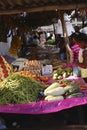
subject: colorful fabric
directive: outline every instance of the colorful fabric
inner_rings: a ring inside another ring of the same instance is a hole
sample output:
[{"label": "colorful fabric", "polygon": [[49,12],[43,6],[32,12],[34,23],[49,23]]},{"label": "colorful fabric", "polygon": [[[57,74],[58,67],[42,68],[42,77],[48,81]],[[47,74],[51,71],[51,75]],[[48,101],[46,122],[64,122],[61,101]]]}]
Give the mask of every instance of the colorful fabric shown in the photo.
[{"label": "colorful fabric", "polygon": [[22,43],[21,39],[17,36],[14,36],[12,40],[10,50],[9,48],[8,54],[12,56],[17,56],[18,54],[18,50],[22,44]]}]

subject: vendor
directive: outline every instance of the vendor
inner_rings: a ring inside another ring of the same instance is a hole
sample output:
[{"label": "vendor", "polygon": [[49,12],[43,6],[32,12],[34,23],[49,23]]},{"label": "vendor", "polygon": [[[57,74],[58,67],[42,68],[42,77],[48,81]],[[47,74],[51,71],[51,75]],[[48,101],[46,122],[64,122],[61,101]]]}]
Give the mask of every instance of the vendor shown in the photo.
[{"label": "vendor", "polygon": [[76,39],[77,43],[81,49],[79,52],[79,57],[78,61],[74,62],[74,64],[79,66],[81,70],[81,75],[85,82],[87,82],[87,34],[83,33],[76,33]]},{"label": "vendor", "polygon": [[69,37],[70,41],[70,42],[72,53],[72,57],[71,62],[79,60],[78,59],[78,57],[80,48],[78,44],[75,40],[75,38],[76,34],[74,32],[72,35],[71,33],[70,39]]}]

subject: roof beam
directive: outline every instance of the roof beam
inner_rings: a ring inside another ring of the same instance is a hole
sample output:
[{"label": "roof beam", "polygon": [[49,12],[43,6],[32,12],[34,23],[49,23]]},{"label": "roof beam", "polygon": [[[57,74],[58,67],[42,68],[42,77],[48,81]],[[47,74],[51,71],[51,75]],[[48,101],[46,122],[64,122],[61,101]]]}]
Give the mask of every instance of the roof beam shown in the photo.
[{"label": "roof beam", "polygon": [[[26,8],[15,9],[11,10],[13,9],[9,10],[10,9],[6,10],[0,11],[0,15],[5,15],[16,14],[24,12],[29,12],[27,13],[35,12],[48,11],[52,11],[53,9],[53,11],[57,9],[58,10],[64,10],[64,11],[76,9],[76,4],[71,4],[73,5],[65,5],[61,6],[63,5],[59,6],[58,5],[50,6],[46,6],[34,8],[28,8],[30,7]],[[83,10],[83,8],[86,9],[87,9],[87,5],[85,3],[83,4],[78,4],[78,8],[81,9],[82,8]]]}]

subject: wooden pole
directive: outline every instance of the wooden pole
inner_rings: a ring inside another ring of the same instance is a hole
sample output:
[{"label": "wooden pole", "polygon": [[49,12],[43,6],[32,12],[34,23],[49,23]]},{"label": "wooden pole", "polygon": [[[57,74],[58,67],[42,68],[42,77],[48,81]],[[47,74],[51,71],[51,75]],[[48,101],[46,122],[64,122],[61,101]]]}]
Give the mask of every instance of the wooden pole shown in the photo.
[{"label": "wooden pole", "polygon": [[63,35],[65,39],[65,43],[67,54],[67,63],[72,62],[72,51],[69,45],[69,40],[67,32],[66,25],[64,18],[64,12],[59,13],[61,14],[60,18],[61,20],[63,31]]}]

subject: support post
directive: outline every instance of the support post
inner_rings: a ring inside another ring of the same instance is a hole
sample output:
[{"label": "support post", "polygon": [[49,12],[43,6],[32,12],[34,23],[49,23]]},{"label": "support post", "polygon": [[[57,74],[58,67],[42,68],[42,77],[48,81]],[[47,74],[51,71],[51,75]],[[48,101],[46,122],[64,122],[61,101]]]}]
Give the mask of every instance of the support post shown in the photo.
[{"label": "support post", "polygon": [[60,17],[62,25],[63,31],[63,35],[65,39],[65,43],[67,54],[67,63],[72,62],[72,51],[69,45],[69,39],[67,33],[66,24],[64,18],[64,12],[61,12],[61,16]]}]

